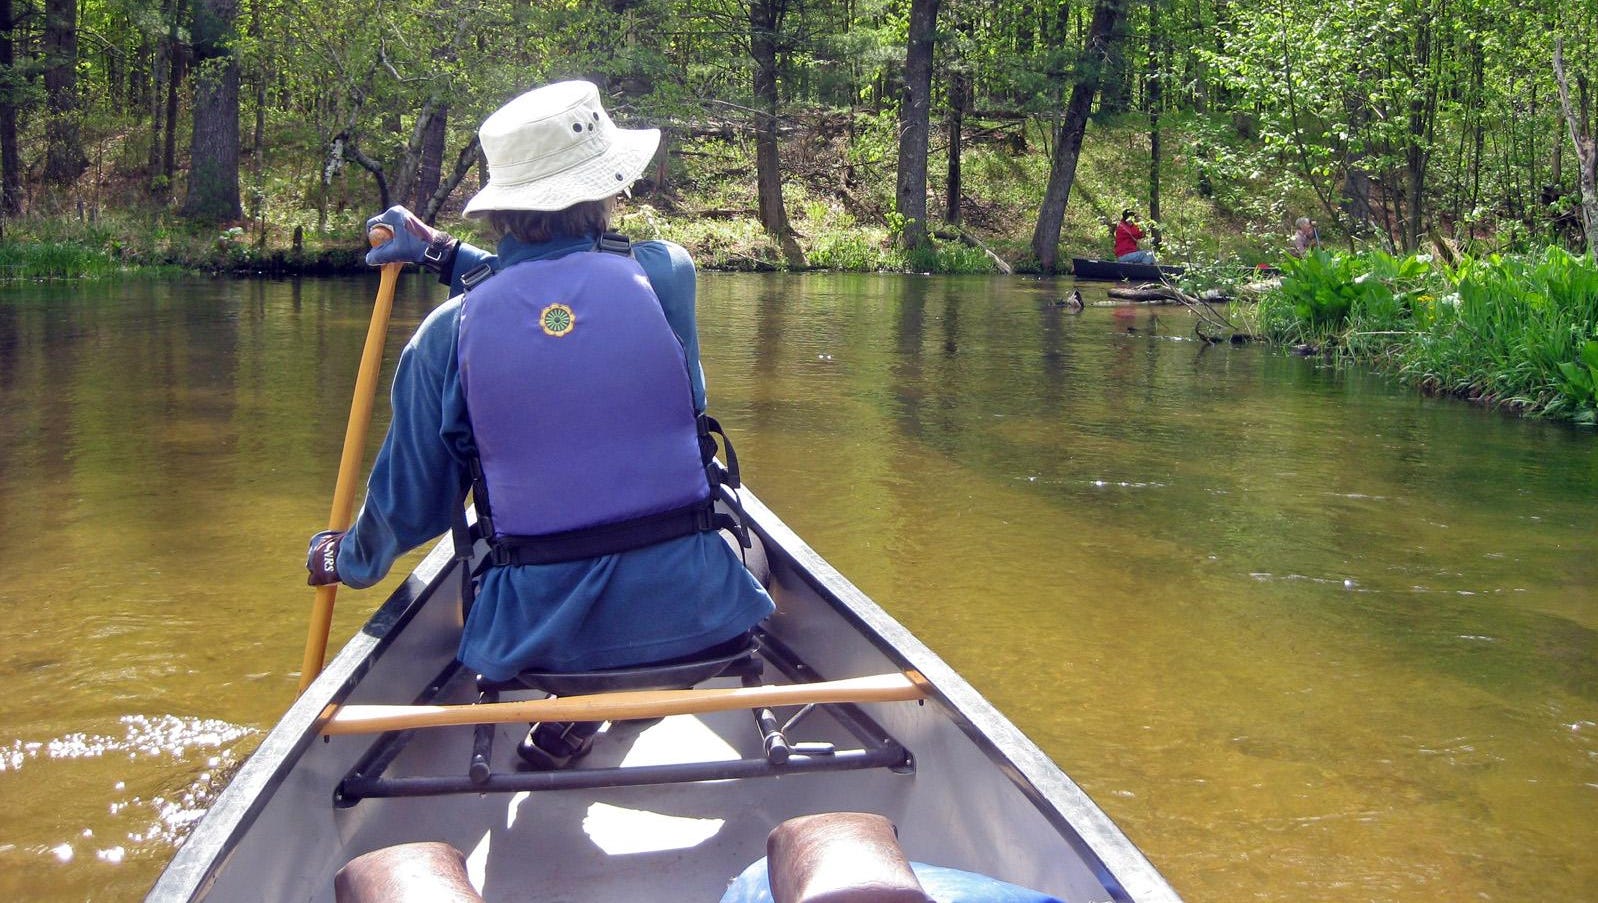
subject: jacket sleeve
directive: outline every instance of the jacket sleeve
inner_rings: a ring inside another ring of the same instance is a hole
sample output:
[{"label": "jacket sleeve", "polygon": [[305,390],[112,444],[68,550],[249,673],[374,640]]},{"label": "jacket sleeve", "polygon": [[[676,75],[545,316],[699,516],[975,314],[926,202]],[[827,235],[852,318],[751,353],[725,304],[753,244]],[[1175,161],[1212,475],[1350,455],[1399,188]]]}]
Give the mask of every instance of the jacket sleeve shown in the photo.
[{"label": "jacket sleeve", "polygon": [[693,392],[696,411],[705,412],[707,401],[696,323],[696,272],[688,251],[675,243],[660,241],[645,241],[634,246],[634,256],[647,275],[660,301],[667,321],[683,346]]},{"label": "jacket sleeve", "polygon": [[458,369],[455,358],[459,297],[433,311],[407,344],[397,364],[391,396],[392,419],[368,481],[366,499],[340,547],[337,566],[341,581],[352,588],[363,588],[381,581],[399,556],[448,530],[453,512],[462,505],[469,479],[460,444],[451,438],[463,435],[464,405],[458,403]]}]

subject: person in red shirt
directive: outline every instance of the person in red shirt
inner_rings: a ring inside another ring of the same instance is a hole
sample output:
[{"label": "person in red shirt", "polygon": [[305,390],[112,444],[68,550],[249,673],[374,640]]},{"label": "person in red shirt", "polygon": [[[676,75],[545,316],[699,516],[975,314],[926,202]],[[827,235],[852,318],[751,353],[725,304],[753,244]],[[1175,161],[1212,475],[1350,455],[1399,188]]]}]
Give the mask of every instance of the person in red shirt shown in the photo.
[{"label": "person in red shirt", "polygon": [[1126,209],[1122,211],[1121,221],[1114,227],[1114,252],[1118,262],[1146,264],[1154,265],[1155,259],[1152,251],[1138,249],[1138,243],[1145,235],[1136,222],[1136,213],[1130,209]]}]

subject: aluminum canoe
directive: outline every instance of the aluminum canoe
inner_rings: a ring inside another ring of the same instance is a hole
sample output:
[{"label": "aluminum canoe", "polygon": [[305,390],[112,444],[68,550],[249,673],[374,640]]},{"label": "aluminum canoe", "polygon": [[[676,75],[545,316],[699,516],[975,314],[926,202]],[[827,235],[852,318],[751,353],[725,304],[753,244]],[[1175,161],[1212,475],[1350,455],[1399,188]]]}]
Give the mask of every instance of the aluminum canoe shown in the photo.
[{"label": "aluminum canoe", "polygon": [[[762,629],[763,684],[780,684],[902,672],[915,675],[927,697],[921,701],[876,702],[806,709],[786,733],[799,752],[779,767],[763,761],[762,737],[749,710],[670,716],[636,734],[607,730],[577,768],[547,773],[517,771],[514,750],[527,725],[498,724],[482,792],[446,792],[466,780],[476,731],[470,726],[413,729],[389,762],[372,762],[381,735],[322,735],[331,711],[342,704],[472,703],[478,696],[473,676],[452,665],[461,626],[460,568],[445,537],[284,714],[194,827],[146,898],[157,903],[184,901],[333,901],[333,874],[356,855],[402,842],[447,841],[466,853],[470,876],[488,901],[633,901],[717,903],[732,878],[764,854],[767,832],[788,817],[828,811],[866,811],[888,816],[911,860],[979,872],[1071,901],[1175,902],[1179,896],[1136,846],[1060,768],[963,678],[823,559],[745,488],[741,501],[755,541],[745,560],[768,587],[779,608]],[[1025,646],[1017,648],[1016,667],[1025,667]],[[387,783],[360,780],[380,770]],[[737,686],[728,677],[706,686]]]}]

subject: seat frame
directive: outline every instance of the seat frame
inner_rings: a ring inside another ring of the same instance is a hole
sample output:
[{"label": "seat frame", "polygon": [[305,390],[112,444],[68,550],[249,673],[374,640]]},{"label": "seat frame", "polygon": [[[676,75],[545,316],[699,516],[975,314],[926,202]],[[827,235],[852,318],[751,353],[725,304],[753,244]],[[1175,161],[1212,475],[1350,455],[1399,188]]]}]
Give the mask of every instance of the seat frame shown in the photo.
[{"label": "seat frame", "polygon": [[[414,729],[381,734],[334,790],[334,805],[345,809],[364,799],[624,787],[777,776],[801,773],[882,768],[907,775],[915,770],[911,753],[853,703],[812,703],[782,721],[771,708],[753,709],[754,723],[761,736],[763,755],[737,759],[638,766],[582,767],[580,762],[565,770],[497,772],[491,766],[494,724],[475,725],[471,757],[464,774],[392,777],[384,773],[413,737]],[[745,686],[757,686],[767,663],[793,683],[815,682],[823,679],[778,640],[758,630],[749,649],[700,661],[663,666],[556,675],[527,673],[509,681],[478,681],[479,703],[497,702],[501,691],[530,688],[559,695],[650,689],[682,689],[719,676],[737,675]],[[791,741],[788,735],[816,710],[824,710],[860,744],[859,748],[839,749],[831,742]],[[462,666],[455,661],[432,682],[415,704],[432,704],[459,676]]]}]

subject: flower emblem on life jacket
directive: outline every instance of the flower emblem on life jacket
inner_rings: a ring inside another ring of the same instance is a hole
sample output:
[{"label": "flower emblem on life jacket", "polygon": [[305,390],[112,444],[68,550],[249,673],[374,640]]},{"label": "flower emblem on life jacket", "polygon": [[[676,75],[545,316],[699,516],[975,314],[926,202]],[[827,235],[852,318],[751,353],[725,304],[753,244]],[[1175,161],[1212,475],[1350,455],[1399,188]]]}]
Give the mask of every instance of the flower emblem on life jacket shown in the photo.
[{"label": "flower emblem on life jacket", "polygon": [[574,312],[569,306],[558,303],[552,303],[544,308],[539,315],[539,323],[544,333],[553,337],[561,337],[569,333],[574,328],[575,320]]}]

